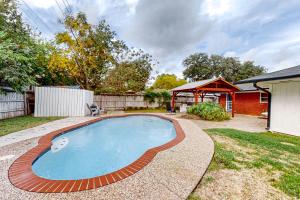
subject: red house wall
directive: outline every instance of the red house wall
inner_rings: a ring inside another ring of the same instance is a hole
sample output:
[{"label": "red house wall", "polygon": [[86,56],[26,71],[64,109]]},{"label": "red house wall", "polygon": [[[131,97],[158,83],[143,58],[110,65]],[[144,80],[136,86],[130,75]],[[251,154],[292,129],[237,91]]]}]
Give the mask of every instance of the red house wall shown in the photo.
[{"label": "red house wall", "polygon": [[[240,114],[253,115],[257,116],[261,114],[263,112],[267,112],[268,104],[269,103],[260,103],[260,93],[258,92],[250,92],[248,93],[236,93],[235,95],[236,99],[235,104],[235,113]],[[219,102],[225,109],[226,107],[226,94],[222,94],[219,100]]]}]

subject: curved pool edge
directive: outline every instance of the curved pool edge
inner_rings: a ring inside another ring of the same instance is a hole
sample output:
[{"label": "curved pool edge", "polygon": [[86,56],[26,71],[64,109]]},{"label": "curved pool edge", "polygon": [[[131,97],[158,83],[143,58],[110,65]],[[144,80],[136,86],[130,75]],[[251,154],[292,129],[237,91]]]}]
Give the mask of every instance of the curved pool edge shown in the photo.
[{"label": "curved pool edge", "polygon": [[[185,138],[185,134],[177,120],[164,116],[153,114],[124,114],[120,115],[115,115],[102,117],[91,120],[51,132],[46,135],[41,137],[38,142],[38,145],[27,152],[15,160],[8,170],[8,177],[12,185],[20,189],[31,192],[48,193],[59,193],[74,192],[93,189],[105,186],[122,180],[138,172],[151,162],[157,153],[168,149],[178,144]],[[176,137],[172,140],[162,145],[149,149],[139,158],[130,164],[116,171],[103,175],[92,178],[76,180],[51,180],[37,176],[32,170],[32,163],[37,159],[51,147],[52,140],[56,137],[72,130],[109,118],[114,118],[127,117],[129,116],[155,116],[172,122],[176,131]]]}]

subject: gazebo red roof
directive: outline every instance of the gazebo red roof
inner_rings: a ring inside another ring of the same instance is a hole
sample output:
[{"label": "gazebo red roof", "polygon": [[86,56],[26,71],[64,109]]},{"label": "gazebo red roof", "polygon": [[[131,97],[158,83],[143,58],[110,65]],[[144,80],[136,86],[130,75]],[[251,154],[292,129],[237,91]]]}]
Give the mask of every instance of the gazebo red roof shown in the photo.
[{"label": "gazebo red roof", "polygon": [[195,102],[196,105],[198,102],[198,97],[200,96],[203,102],[203,99],[207,93],[227,93],[231,95],[232,97],[232,116],[234,116],[234,108],[235,96],[235,92],[240,91],[240,89],[236,86],[231,83],[227,82],[226,80],[221,77],[217,77],[219,78],[215,78],[194,82],[188,83],[184,85],[175,88],[171,90],[172,92],[172,109],[174,112],[175,102],[175,98],[178,93],[183,92],[189,92],[194,94]]},{"label": "gazebo red roof", "polygon": [[217,92],[225,92],[240,91],[240,89],[236,86],[228,82],[223,78],[221,77],[217,77],[219,78],[214,78],[200,81],[188,83],[186,84],[172,89],[171,91],[176,92],[194,92],[198,91]]}]

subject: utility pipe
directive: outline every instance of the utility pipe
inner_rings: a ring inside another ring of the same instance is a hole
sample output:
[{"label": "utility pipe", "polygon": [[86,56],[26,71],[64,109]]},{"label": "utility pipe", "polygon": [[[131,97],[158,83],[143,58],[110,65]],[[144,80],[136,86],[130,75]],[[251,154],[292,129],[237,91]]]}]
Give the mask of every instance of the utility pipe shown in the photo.
[{"label": "utility pipe", "polygon": [[267,128],[265,129],[270,130],[270,126],[271,114],[271,99],[272,97],[271,92],[268,91],[268,90],[257,85],[257,82],[256,82],[252,84],[254,85],[253,86],[259,90],[260,90],[268,94],[268,113],[267,124]]}]

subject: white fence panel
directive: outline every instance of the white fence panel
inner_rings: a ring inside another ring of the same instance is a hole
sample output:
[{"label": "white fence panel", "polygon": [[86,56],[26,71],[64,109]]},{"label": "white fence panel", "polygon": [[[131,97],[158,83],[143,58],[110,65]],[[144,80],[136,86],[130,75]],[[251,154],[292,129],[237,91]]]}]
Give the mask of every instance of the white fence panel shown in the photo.
[{"label": "white fence panel", "polygon": [[34,116],[38,117],[41,116],[84,116],[90,114],[86,104],[93,104],[93,92],[87,90],[75,89],[55,87],[35,87],[35,111]]}]

